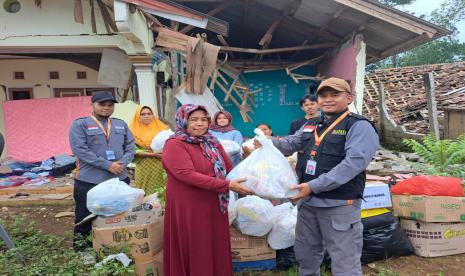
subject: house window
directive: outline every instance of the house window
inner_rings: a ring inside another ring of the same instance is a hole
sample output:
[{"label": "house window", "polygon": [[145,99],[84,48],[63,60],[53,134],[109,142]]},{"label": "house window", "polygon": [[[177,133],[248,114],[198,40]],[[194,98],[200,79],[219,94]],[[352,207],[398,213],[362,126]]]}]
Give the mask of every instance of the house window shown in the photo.
[{"label": "house window", "polygon": [[77,74],[77,79],[87,79],[87,76],[86,71],[78,71]]},{"label": "house window", "polygon": [[84,96],[85,94],[85,89],[83,88],[54,88],[54,96],[57,97],[69,97]]},{"label": "house window", "polygon": [[24,72],[14,72],[14,79],[18,80],[21,79],[25,79],[24,74]]},{"label": "house window", "polygon": [[8,88],[9,100],[18,100],[33,99],[33,89],[31,88],[10,88],[9,90]]},{"label": "house window", "polygon": [[49,72],[49,79],[59,79],[59,72],[57,71],[53,71]]}]

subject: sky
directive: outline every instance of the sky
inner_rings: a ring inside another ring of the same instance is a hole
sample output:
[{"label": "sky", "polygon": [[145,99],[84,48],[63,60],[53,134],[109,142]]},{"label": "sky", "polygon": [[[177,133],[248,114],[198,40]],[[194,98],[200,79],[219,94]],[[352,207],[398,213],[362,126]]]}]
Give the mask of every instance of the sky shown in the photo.
[{"label": "sky", "polygon": [[[413,4],[409,5],[406,5],[398,8],[402,10],[407,10],[413,12],[418,16],[422,14],[429,14],[435,9],[439,7],[444,1],[442,0],[416,0]],[[460,41],[465,42],[465,20],[464,20],[459,23],[458,27],[459,31],[460,31],[459,36]]]}]

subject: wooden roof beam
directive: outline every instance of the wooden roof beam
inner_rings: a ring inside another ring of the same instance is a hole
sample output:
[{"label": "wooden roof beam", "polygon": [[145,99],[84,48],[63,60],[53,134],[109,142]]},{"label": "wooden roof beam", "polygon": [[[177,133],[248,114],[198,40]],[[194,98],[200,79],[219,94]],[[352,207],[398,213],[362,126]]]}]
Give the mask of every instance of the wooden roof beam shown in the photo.
[{"label": "wooden roof beam", "polygon": [[400,52],[404,51],[411,48],[412,45],[417,45],[425,41],[429,40],[429,35],[425,33],[425,34],[420,35],[413,38],[400,44],[396,44],[396,45],[388,49],[384,50],[380,53],[381,57],[384,57],[399,53]]},{"label": "wooden roof beam", "polygon": [[320,30],[323,31],[330,26],[333,22],[337,20],[340,16],[347,8],[348,7],[342,7],[342,8],[337,11],[337,12],[333,14],[332,18],[325,24],[320,27]]},{"label": "wooden roof beam", "polygon": [[220,51],[227,51],[238,52],[256,54],[272,54],[284,52],[289,52],[307,50],[318,49],[327,48],[331,48],[338,45],[337,43],[321,43],[323,44],[319,44],[300,46],[289,47],[270,49],[253,49],[247,48],[231,47],[227,47],[225,46],[221,47]]},{"label": "wooden roof beam", "polygon": [[[213,16],[217,14],[225,9],[231,5],[233,1],[224,1],[216,7],[207,13],[207,15],[212,16]],[[195,27],[191,25],[187,25],[187,26],[180,30],[180,32],[185,34],[186,33],[194,29]]]},{"label": "wooden roof beam", "polygon": [[[300,49],[299,51],[295,51],[289,58],[290,59],[292,59],[296,57],[301,51]],[[301,46],[304,46],[308,44],[308,40],[304,40]]]},{"label": "wooden roof beam", "polygon": [[[220,43],[224,46],[228,47],[230,46],[228,42],[226,41],[222,35],[217,35],[217,37]],[[228,53],[230,54],[231,58],[235,58],[235,57],[233,53],[233,52]]]},{"label": "wooden roof beam", "polygon": [[265,47],[265,45],[269,45],[271,41],[273,33],[278,27],[284,18],[284,16],[280,16],[282,17],[277,18],[270,26],[266,32],[260,40],[258,44],[263,47]]},{"label": "wooden roof beam", "polygon": [[398,27],[402,28],[420,35],[426,34],[429,38],[433,38],[437,31],[433,28],[415,21],[399,14],[391,11],[387,8],[383,8],[367,1],[359,0],[334,0],[335,2],[368,15],[372,16],[383,21],[390,23]]},{"label": "wooden roof beam", "polygon": [[[285,17],[281,23],[281,25],[286,26],[294,26],[298,23],[299,28],[304,32],[323,38],[332,42],[339,42],[342,38],[325,30],[320,30],[319,28],[302,21],[298,20],[293,17]],[[271,10],[270,8],[262,6],[258,6],[252,2],[239,1],[237,0],[234,2],[243,6],[248,10],[252,10],[257,13],[264,13],[266,8],[266,13],[270,16],[274,18],[281,16],[280,12],[275,10]]]}]

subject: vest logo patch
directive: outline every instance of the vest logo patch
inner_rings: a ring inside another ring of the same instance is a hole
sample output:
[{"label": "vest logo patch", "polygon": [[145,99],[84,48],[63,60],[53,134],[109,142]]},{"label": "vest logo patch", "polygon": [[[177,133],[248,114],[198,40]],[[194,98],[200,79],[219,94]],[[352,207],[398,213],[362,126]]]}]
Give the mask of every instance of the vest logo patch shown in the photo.
[{"label": "vest logo patch", "polygon": [[343,129],[339,129],[341,130],[333,130],[332,133],[334,135],[346,135],[347,133],[347,131]]}]

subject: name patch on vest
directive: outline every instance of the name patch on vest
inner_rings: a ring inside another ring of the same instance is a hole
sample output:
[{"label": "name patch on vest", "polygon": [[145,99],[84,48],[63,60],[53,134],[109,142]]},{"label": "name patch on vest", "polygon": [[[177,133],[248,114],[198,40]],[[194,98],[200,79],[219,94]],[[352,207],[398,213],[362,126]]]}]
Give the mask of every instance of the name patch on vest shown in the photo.
[{"label": "name patch on vest", "polygon": [[340,130],[333,130],[332,133],[334,135],[346,135],[347,133],[347,131],[343,129],[338,129]]}]

